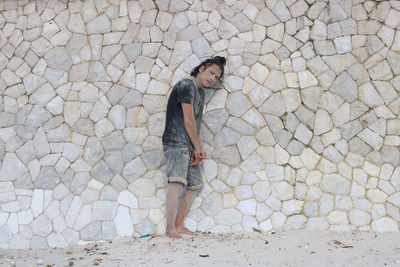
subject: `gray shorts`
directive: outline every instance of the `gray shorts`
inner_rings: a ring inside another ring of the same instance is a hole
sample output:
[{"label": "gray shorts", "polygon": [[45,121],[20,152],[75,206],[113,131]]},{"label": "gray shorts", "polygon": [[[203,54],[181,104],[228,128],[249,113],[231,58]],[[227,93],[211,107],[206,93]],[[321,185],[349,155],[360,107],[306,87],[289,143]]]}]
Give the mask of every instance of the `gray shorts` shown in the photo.
[{"label": "gray shorts", "polygon": [[181,183],[189,189],[192,190],[196,190],[200,189],[203,185],[202,175],[201,173],[202,163],[195,165],[190,165],[190,159],[191,151],[187,148],[164,146],[164,152],[166,164],[166,175],[168,178],[168,182],[176,182]]}]

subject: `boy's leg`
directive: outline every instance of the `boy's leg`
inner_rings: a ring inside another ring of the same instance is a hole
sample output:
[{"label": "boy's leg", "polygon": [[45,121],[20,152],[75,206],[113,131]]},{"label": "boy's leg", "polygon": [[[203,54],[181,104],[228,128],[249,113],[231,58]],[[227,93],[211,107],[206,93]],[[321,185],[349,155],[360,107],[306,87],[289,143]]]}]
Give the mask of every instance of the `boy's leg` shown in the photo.
[{"label": "boy's leg", "polygon": [[192,190],[188,189],[185,193],[182,199],[181,199],[176,217],[175,224],[176,229],[177,233],[194,235],[195,234],[184,226],[184,220],[191,206],[195,196],[196,196],[197,190]]},{"label": "boy's leg", "polygon": [[166,232],[167,236],[174,238],[180,238],[180,235],[177,233],[175,223],[175,217],[177,209],[179,192],[187,182],[186,178],[190,154],[189,153],[189,149],[185,148],[164,147],[164,153],[166,161],[166,175],[168,178],[168,184],[166,200],[166,209],[167,227]]},{"label": "boy's leg", "polygon": [[181,238],[179,234],[177,232],[175,221],[176,221],[175,217],[177,206],[179,193],[183,186],[181,183],[170,182],[168,184],[166,200],[166,209],[167,227],[166,232],[167,236],[174,238]]},{"label": "boy's leg", "polygon": [[176,219],[175,225],[178,233],[194,235],[195,234],[184,226],[184,221],[187,214],[189,210],[198,191],[203,187],[201,162],[200,164],[194,165],[188,165],[187,181],[188,179],[187,189],[183,197],[180,202],[177,214]]}]

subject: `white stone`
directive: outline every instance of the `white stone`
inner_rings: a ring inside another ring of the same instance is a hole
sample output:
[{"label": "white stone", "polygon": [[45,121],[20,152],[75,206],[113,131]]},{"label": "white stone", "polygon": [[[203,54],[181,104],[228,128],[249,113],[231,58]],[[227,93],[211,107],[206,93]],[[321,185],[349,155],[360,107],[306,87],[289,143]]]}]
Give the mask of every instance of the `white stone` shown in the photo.
[{"label": "white stone", "polygon": [[237,146],[228,146],[226,147],[216,148],[213,153],[212,156],[219,160],[223,163],[225,163],[229,165],[236,166],[240,164],[240,154],[236,147]]},{"label": "white stone", "polygon": [[[148,86],[150,79],[150,78],[149,74],[143,73],[144,74],[140,74],[136,75],[136,88],[139,92],[144,93],[146,90]],[[133,84],[131,83],[128,85],[130,86]]]},{"label": "white stone", "polygon": [[333,173],[337,171],[337,168],[335,164],[329,160],[325,158],[322,158],[319,163],[317,167],[322,173],[327,174]]},{"label": "white stone", "polygon": [[238,201],[234,195],[229,193],[228,194],[224,194],[223,197],[223,207],[226,208],[232,208],[236,206],[238,202]]},{"label": "white stone", "polygon": [[329,226],[328,220],[326,218],[322,217],[311,217],[313,218],[309,218],[306,225],[306,230],[309,231],[324,231],[328,230]]},{"label": "white stone", "polygon": [[329,175],[324,175],[321,181],[320,185],[322,190],[326,192],[337,194],[346,194],[350,193],[350,189],[351,185],[349,181],[339,175],[335,174],[327,174]]},{"label": "white stone", "polygon": [[116,129],[123,129],[125,126],[126,116],[126,112],[124,107],[120,105],[114,105],[110,110],[108,114],[108,116],[110,120],[115,128]]},{"label": "white stone", "polygon": [[162,31],[167,31],[172,21],[173,17],[172,15],[166,12],[160,11],[157,16],[156,23],[157,27],[158,25]]},{"label": "white stone", "polygon": [[86,25],[87,33],[89,34],[93,34],[110,32],[111,28],[110,21],[106,15],[104,14],[100,16],[99,16],[91,21]]},{"label": "white stone", "polygon": [[[68,188],[63,184],[61,183],[54,189],[53,194],[53,198],[59,200],[63,199],[69,192]],[[40,200],[43,203],[43,196],[40,195],[43,194],[41,190],[35,190],[33,194],[34,195],[35,195],[35,191],[38,196],[37,198],[39,201],[34,201],[38,203],[35,205],[40,205],[40,204]],[[40,211],[40,206],[39,207],[38,211]],[[33,202],[33,196],[32,198],[32,204]],[[41,204],[42,206],[44,205],[42,204]],[[43,208],[43,207],[41,208],[42,210]],[[33,213],[35,214],[34,211]]]},{"label": "white stone", "polygon": [[390,66],[386,60],[383,61],[377,64],[368,71],[370,76],[373,80],[388,80],[392,78],[393,76]]},{"label": "white stone", "polygon": [[224,193],[226,193],[230,191],[230,189],[226,184],[219,180],[214,180],[212,181],[211,181],[210,185],[213,190],[217,192]]},{"label": "white stone", "polygon": [[375,220],[371,223],[371,227],[373,231],[382,232],[397,232],[399,231],[399,227],[397,222],[391,218],[387,217],[384,217],[377,220]]},{"label": "white stone", "polygon": [[51,233],[52,229],[52,225],[51,222],[44,216],[42,215],[38,217],[31,223],[31,227],[34,234],[40,236],[44,237]]},{"label": "white stone", "polygon": [[226,90],[221,89],[215,91],[211,99],[208,103],[206,109],[206,111],[208,111],[223,108],[225,107],[225,105],[227,97],[228,94]]},{"label": "white stone", "polygon": [[46,104],[56,95],[54,90],[50,83],[46,83],[46,84],[36,90],[30,97],[30,99],[33,104],[37,104],[42,105]]},{"label": "white stone", "polygon": [[356,99],[357,95],[357,86],[355,82],[351,76],[345,72],[344,72],[338,76],[333,83],[331,87],[330,91],[340,96],[344,99],[349,102],[353,102]]},{"label": "white stone", "polygon": [[319,200],[322,194],[322,191],[316,186],[310,186],[308,189],[305,200],[314,201]]},{"label": "white stone", "polygon": [[231,23],[223,19],[222,19],[218,27],[218,34],[222,39],[226,39],[228,40],[235,35],[239,33],[238,29]]},{"label": "white stone", "polygon": [[74,197],[67,212],[65,216],[65,221],[67,225],[67,226],[72,227],[74,224],[80,211],[81,211],[82,205],[83,204],[80,198],[78,197]]},{"label": "white stone", "polygon": [[364,198],[365,196],[365,188],[357,183],[353,183],[352,186],[350,195],[353,199],[360,198]]},{"label": "white stone", "polygon": [[4,158],[0,172],[0,181],[13,181],[15,180],[28,171],[28,170],[25,166],[18,158],[14,153],[7,153]]},{"label": "white stone", "polygon": [[250,155],[258,146],[258,144],[255,138],[254,137],[246,136],[242,136],[237,143],[238,148],[240,153],[243,160],[247,159]]},{"label": "white stone", "polygon": [[118,205],[116,202],[106,201],[96,201],[93,205],[93,220],[113,220],[115,216],[117,211]]},{"label": "white stone", "polygon": [[306,70],[307,71],[302,71],[298,73],[299,80],[300,86],[300,88],[305,88],[318,85],[318,81],[315,77],[310,71]]},{"label": "white stone", "polygon": [[33,219],[32,211],[29,209],[30,210],[26,210],[18,212],[18,223],[21,224],[29,224]]},{"label": "white stone", "polygon": [[321,156],[316,153],[311,149],[306,147],[300,156],[301,159],[304,164],[305,167],[310,170],[314,169],[317,165],[321,157]]},{"label": "white stone", "polygon": [[59,214],[60,216],[60,202],[56,200],[55,200],[51,202],[46,209],[45,214],[48,219],[52,220],[58,216]]},{"label": "white stone", "polygon": [[386,200],[389,202],[397,206],[399,206],[400,202],[400,192],[398,192],[393,194]]},{"label": "white stone", "polygon": [[283,213],[279,212],[275,212],[271,217],[271,221],[274,228],[277,229],[282,229],[284,224],[285,224],[287,218]]},{"label": "white stone", "polygon": [[382,191],[378,189],[369,189],[371,190],[367,190],[367,196],[370,201],[374,203],[384,203],[388,197],[387,194]]},{"label": "white stone", "polygon": [[288,90],[284,90],[281,92],[282,98],[283,99],[285,106],[287,114],[288,113],[294,112],[300,106],[301,102],[300,94],[298,90],[292,89],[286,89]]},{"label": "white stone", "polygon": [[68,245],[64,238],[61,234],[57,233],[52,233],[47,237],[47,241],[49,245],[49,247],[62,248],[67,247]]},{"label": "white stone", "polygon": [[225,89],[229,91],[227,92],[232,92],[237,91],[242,89],[243,83],[243,78],[231,75],[224,78],[224,81]]},{"label": "white stone", "polygon": [[352,47],[351,38],[350,36],[342,36],[344,37],[339,37],[334,39],[334,42],[336,47],[336,51],[340,54],[351,52]]},{"label": "white stone", "polygon": [[129,181],[132,181],[143,175],[146,171],[146,169],[142,161],[139,157],[136,158],[126,164],[121,175]]},{"label": "white stone", "polygon": [[314,129],[314,133],[315,135],[319,135],[326,132],[330,131],[333,127],[333,124],[331,119],[328,113],[324,110],[321,110],[321,109],[317,111],[315,120]]},{"label": "white stone", "polygon": [[298,126],[294,135],[294,137],[306,145],[308,145],[310,142],[312,138],[313,134],[311,130],[310,130],[304,125],[300,123]]},{"label": "white stone", "polygon": [[304,228],[305,225],[307,221],[307,218],[303,215],[294,215],[289,217],[288,217],[285,223],[284,228],[286,230],[296,230]]},{"label": "white stone", "polygon": [[21,79],[16,75],[8,69],[6,69],[2,71],[1,76],[2,80],[9,86],[11,86],[13,85],[21,82]]},{"label": "white stone", "polygon": [[70,143],[66,143],[65,145],[64,143],[63,153],[63,157],[64,157],[70,161],[72,162],[78,159],[82,154],[83,150],[81,146]]},{"label": "white stone", "polygon": [[207,216],[200,220],[197,226],[197,230],[200,231],[209,231],[211,227],[215,225],[213,218]]},{"label": "white stone", "polygon": [[266,172],[266,173],[270,181],[282,181],[284,178],[284,169],[282,166],[269,164],[265,166]]},{"label": "white stone", "polygon": [[394,170],[394,167],[387,163],[384,163],[380,169],[379,179],[389,180]]},{"label": "white stone", "polygon": [[282,205],[282,213],[286,215],[287,216],[295,214],[300,214],[301,211],[303,207],[304,201],[296,200],[291,200],[287,201],[284,201]]},{"label": "white stone", "polygon": [[91,222],[92,218],[92,206],[90,205],[84,205],[80,210],[79,214],[77,217],[73,226],[73,229],[79,231],[81,230],[87,225]]},{"label": "white stone", "polygon": [[133,194],[140,198],[143,197],[149,197],[154,195],[156,191],[156,188],[153,182],[149,179],[138,179],[133,182],[133,183],[129,185],[129,188]]},{"label": "white stone", "polygon": [[224,209],[218,213],[215,217],[215,223],[217,224],[226,225],[230,225],[230,226],[241,223],[243,217],[241,213],[235,209]]},{"label": "white stone", "polygon": [[111,133],[115,129],[113,125],[108,119],[104,118],[103,118],[95,124],[95,128],[96,134],[98,137],[104,137]]},{"label": "white stone", "polygon": [[278,24],[268,27],[267,32],[268,37],[279,42],[282,42],[284,33],[284,24],[282,23],[278,23]]},{"label": "white stone", "polygon": [[361,166],[364,160],[364,158],[358,155],[351,152],[349,152],[345,160],[350,166],[354,167]]},{"label": "white stone", "polygon": [[331,225],[334,224],[339,225],[343,225],[348,224],[348,218],[346,212],[342,211],[335,210],[331,212],[330,212],[328,216],[328,220]]},{"label": "white stone", "polygon": [[212,181],[217,175],[217,169],[218,171],[217,163],[213,160],[209,159],[205,159],[204,161],[203,159],[203,168],[205,176],[207,180],[208,181]]},{"label": "white stone", "polygon": [[236,207],[242,214],[247,215],[254,216],[256,213],[256,207],[257,203],[254,199],[250,199],[248,200],[240,201],[236,206]]},{"label": "white stone", "polygon": [[287,164],[290,158],[290,154],[279,145],[276,145],[275,148],[275,154],[276,164],[282,165]]},{"label": "white stone", "polygon": [[264,83],[265,86],[270,89],[274,92],[276,92],[283,89],[287,87],[286,82],[285,76],[283,72],[281,71],[272,70]]},{"label": "white stone", "polygon": [[257,153],[253,153],[245,160],[240,164],[240,167],[243,171],[248,172],[254,172],[263,170],[264,161],[263,160]]},{"label": "white stone", "polygon": [[211,56],[215,53],[214,52],[209,44],[205,38],[199,38],[199,39],[192,41],[192,49],[195,54],[199,59],[203,59]]},{"label": "white stone", "polygon": [[114,221],[115,223],[116,230],[119,236],[131,236],[134,232],[134,230],[130,214],[128,209],[129,208],[120,206],[118,209],[117,214]]},{"label": "white stone", "polygon": [[57,96],[51,100],[46,106],[46,109],[50,111],[53,115],[60,115],[62,112],[64,104],[64,102],[62,98],[58,96]]},{"label": "white stone", "polygon": [[91,166],[84,160],[81,158],[80,158],[72,164],[71,163],[70,168],[76,172],[87,172],[91,170]]},{"label": "white stone", "polygon": [[373,107],[378,106],[383,104],[383,101],[381,97],[375,89],[371,83],[366,83],[359,87],[359,97],[362,102],[366,104],[370,107]]},{"label": "white stone", "polygon": [[362,132],[358,134],[359,137],[373,148],[376,150],[378,150],[382,147],[383,143],[383,138],[373,131],[367,128],[362,131]]},{"label": "white stone", "polygon": [[306,181],[307,185],[311,186],[312,185],[318,185],[321,180],[322,176],[322,173],[318,171],[312,171],[307,174]]},{"label": "white stone", "polygon": [[271,191],[270,184],[269,182],[265,181],[257,181],[253,186],[254,194],[257,201],[265,201],[269,196]]},{"label": "white stone", "polygon": [[[337,143],[338,145],[339,139],[340,141],[341,135],[340,130],[336,128],[335,128],[333,129],[327,133],[323,134],[321,139],[323,144],[325,147],[331,145],[331,144],[335,144],[335,148]],[[346,141],[342,139],[343,143],[344,142]]]},{"label": "white stone", "polygon": [[251,186],[245,185],[241,186],[238,186],[234,188],[234,194],[237,198],[239,200],[243,200],[251,198],[253,196],[253,192]]},{"label": "white stone", "polygon": [[259,63],[255,63],[251,68],[250,73],[250,77],[254,79],[256,81],[261,84],[263,84],[265,80],[268,76],[269,75],[269,71],[268,68],[263,65]]},{"label": "white stone", "polygon": [[284,181],[279,181],[281,182],[275,182],[271,184],[271,190],[272,192],[278,199],[283,200],[288,200],[293,197],[294,193],[294,189],[293,186]]},{"label": "white stone", "polygon": [[257,206],[256,217],[258,221],[262,221],[266,219],[270,218],[270,215],[271,217],[273,211],[267,206],[264,204],[262,204],[258,203]]}]

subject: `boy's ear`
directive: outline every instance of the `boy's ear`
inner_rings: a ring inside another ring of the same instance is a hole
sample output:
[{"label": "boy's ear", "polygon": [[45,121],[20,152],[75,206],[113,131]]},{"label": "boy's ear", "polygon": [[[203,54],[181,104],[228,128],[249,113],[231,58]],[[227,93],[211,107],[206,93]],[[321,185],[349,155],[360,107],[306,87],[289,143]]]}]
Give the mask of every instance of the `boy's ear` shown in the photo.
[{"label": "boy's ear", "polygon": [[203,64],[199,69],[199,73],[203,72],[206,68],[205,64],[204,66]]}]

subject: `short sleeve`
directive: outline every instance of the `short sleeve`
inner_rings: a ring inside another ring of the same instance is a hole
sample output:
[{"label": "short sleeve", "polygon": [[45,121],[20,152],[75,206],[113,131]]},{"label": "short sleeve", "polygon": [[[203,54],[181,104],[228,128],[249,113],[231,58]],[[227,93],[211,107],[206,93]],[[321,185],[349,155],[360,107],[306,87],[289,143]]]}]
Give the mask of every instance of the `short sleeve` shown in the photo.
[{"label": "short sleeve", "polygon": [[195,96],[195,91],[196,89],[193,83],[193,81],[186,79],[188,80],[183,80],[179,82],[176,86],[177,95],[177,99],[178,103],[183,103],[194,104]]}]

